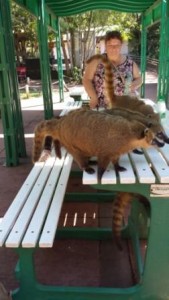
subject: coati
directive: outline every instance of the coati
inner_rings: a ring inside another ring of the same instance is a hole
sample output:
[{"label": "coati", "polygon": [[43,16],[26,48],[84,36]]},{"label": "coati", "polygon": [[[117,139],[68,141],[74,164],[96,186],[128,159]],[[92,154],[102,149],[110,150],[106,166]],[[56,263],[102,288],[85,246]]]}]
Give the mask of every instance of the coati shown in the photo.
[{"label": "coati", "polygon": [[156,144],[155,136],[151,129],[137,121],[129,121],[125,118],[117,116],[111,116],[108,114],[102,114],[98,112],[89,110],[85,110],[82,108],[71,112],[59,119],[55,119],[41,122],[35,129],[34,147],[33,154],[33,161],[36,162],[39,158],[45,137],[50,135],[55,140],[59,141],[75,159],[81,169],[91,173],[95,172],[89,165],[89,158],[93,156],[98,156],[98,165],[101,172],[104,172],[110,161],[115,164],[116,167],[120,169],[118,165],[118,160],[121,154],[127,153],[137,147],[146,148]]},{"label": "coati", "polygon": [[126,108],[118,107],[117,108],[107,109],[101,112],[103,113],[107,113],[111,115],[115,115],[123,117],[130,121],[135,120],[143,124],[151,129],[156,136],[157,138],[161,139],[162,143],[161,143],[157,141],[157,144],[160,148],[160,146],[164,145],[163,142],[169,143],[169,138],[165,132],[160,120],[159,114],[155,114],[153,115],[151,114],[146,116],[143,114],[137,111],[132,111]]},{"label": "coati", "polygon": [[[146,116],[141,113],[136,111],[132,111],[128,109],[119,107],[119,108],[106,109],[106,110],[100,112],[103,113],[107,113],[111,115],[114,115],[123,117],[130,121],[136,120],[148,127],[151,127],[152,132],[153,131],[157,138],[161,139],[161,142],[157,140],[156,139],[157,146],[161,147],[164,145],[163,141],[167,143],[169,143],[169,139],[166,134],[161,124],[160,119],[158,114],[154,114],[153,119],[151,114]],[[54,142],[51,136],[46,136],[44,144],[44,151],[40,157],[39,161],[45,161],[50,155],[52,145],[52,141],[53,141],[56,155],[57,157],[61,158],[61,153],[60,149],[61,145],[60,145],[59,141],[55,140]],[[89,108],[85,108],[83,109],[87,109]],[[141,152],[142,151],[138,152],[141,153]]]}]

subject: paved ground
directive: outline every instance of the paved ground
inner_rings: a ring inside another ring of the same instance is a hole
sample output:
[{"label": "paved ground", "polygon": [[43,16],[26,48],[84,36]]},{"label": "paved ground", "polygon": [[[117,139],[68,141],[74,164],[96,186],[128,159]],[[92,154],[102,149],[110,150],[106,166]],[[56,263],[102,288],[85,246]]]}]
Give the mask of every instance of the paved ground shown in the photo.
[{"label": "paved ground", "polygon": [[[96,242],[67,240],[57,242],[52,249],[38,251],[35,257],[37,269],[37,278],[43,283],[75,286],[102,286],[125,287],[133,285],[133,273],[131,272],[130,259],[128,255],[128,246],[124,244],[124,251],[121,253],[115,248],[113,244],[108,241],[104,242]],[[43,108],[41,97],[36,99],[22,100],[22,106],[24,127],[27,153],[27,157],[21,160],[19,166],[8,168],[4,166],[5,158],[2,125],[0,121],[0,179],[0,217],[1,219],[32,167],[31,159],[32,137],[34,127],[39,121],[43,119]],[[17,255],[10,249],[0,249],[0,282],[4,283],[5,287],[9,290],[18,286],[18,282],[15,280],[13,271],[17,261]],[[105,221],[109,224],[111,220],[109,220],[111,208],[110,205],[106,206],[93,204],[89,205],[85,205],[80,206],[76,205],[76,211],[80,213],[87,211],[89,216],[88,221],[91,226],[95,226],[100,220],[91,221],[91,217],[94,211],[100,216],[101,220]],[[157,80],[154,73],[149,73],[146,79],[146,93],[145,97],[156,101],[156,84]],[[69,183],[68,189],[71,190],[75,189],[86,190],[87,187],[82,186],[81,181],[72,179]],[[58,95],[53,96],[55,113],[56,115],[63,108],[63,104],[58,102]],[[71,216],[75,213],[75,206],[68,204],[64,209],[64,213],[68,210]],[[65,102],[69,97],[69,92],[65,92]]]}]

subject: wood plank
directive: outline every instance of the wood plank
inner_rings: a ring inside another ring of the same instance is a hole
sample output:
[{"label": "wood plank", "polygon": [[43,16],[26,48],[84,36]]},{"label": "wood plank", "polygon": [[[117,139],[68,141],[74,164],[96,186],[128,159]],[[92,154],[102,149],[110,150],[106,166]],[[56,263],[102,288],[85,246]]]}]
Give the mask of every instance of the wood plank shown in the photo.
[{"label": "wood plank", "polygon": [[67,155],[64,162],[64,166],[59,179],[57,186],[48,214],[42,233],[39,243],[39,247],[45,248],[52,247],[54,241],[58,223],[64,197],[70,172],[73,160],[72,156],[68,153]]},{"label": "wood plank", "polygon": [[25,202],[37,179],[45,163],[41,162],[42,163],[37,162],[32,169],[29,174],[19,191],[5,214],[1,223],[0,224],[0,246],[4,245],[5,240],[8,235],[18,216],[25,203]]},{"label": "wood plank", "polygon": [[136,173],[138,182],[141,183],[155,183],[156,179],[154,173],[153,173],[149,163],[146,158],[144,154],[138,154],[131,152],[130,155],[131,160],[133,164],[133,167]]},{"label": "wood plank", "polygon": [[151,149],[146,149],[145,153],[147,156],[152,165],[152,167],[160,183],[169,183],[169,167],[164,159],[164,158],[158,150],[154,148],[149,148]]},{"label": "wood plank", "polygon": [[158,150],[164,158],[165,159],[167,164],[169,165],[169,145],[167,144],[166,143],[163,147],[158,149]]},{"label": "wood plank", "polygon": [[39,238],[39,235],[47,213],[48,211],[49,206],[51,202],[53,194],[57,184],[61,169],[63,166],[66,153],[66,149],[62,149],[62,158],[60,159],[56,159],[53,167],[47,182],[44,189],[41,197],[30,223],[23,240],[22,243],[22,247],[25,248],[30,248],[35,247]]},{"label": "wood plank", "polygon": [[15,223],[7,239],[6,243],[6,247],[10,247],[12,248],[19,247],[22,238],[33,214],[33,213],[38,202],[41,194],[43,190],[49,175],[55,161],[55,157],[51,157],[46,161],[45,165],[35,183],[34,187],[31,191]]},{"label": "wood plank", "polygon": [[110,163],[107,168],[105,172],[103,174],[101,180],[101,184],[116,184],[117,180],[116,177],[115,168],[114,170],[114,165],[111,163]]},{"label": "wood plank", "polygon": [[118,172],[119,178],[120,183],[123,184],[131,184],[136,182],[136,178],[134,173],[133,168],[131,164],[130,159],[128,155],[129,154],[126,154],[121,156],[119,162],[120,166],[122,166],[126,168],[126,171],[122,172]]},{"label": "wood plank", "polygon": [[92,164],[92,168],[96,171],[92,174],[90,174],[84,171],[83,172],[82,178],[82,182],[84,185],[87,184],[97,184],[98,182],[98,169],[97,165],[95,165],[93,166]]}]

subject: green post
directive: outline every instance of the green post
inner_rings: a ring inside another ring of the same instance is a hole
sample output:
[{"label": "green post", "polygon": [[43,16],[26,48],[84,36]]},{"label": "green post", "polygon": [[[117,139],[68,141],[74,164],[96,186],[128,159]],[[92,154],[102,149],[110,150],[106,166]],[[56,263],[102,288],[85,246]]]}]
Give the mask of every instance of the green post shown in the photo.
[{"label": "green post", "polygon": [[39,41],[40,57],[41,74],[42,82],[42,86],[44,105],[44,115],[45,119],[51,119],[53,116],[53,105],[52,96],[51,79],[51,75],[49,63],[49,59],[48,40],[47,27],[45,9],[45,5],[44,0],[38,0],[38,12],[39,16],[38,21],[38,37]]},{"label": "green post", "polygon": [[142,23],[141,40],[141,71],[142,81],[143,83],[141,87],[141,97],[144,98],[145,96],[145,80],[146,64],[146,56],[147,40],[147,31],[145,25],[145,17],[143,13],[142,18]]},{"label": "green post", "polygon": [[59,86],[59,90],[60,100],[61,102],[64,101],[64,95],[63,88],[64,90],[63,83],[63,72],[62,63],[61,46],[61,37],[60,33],[59,18],[57,18],[56,21],[56,29],[57,27],[56,34],[56,41],[57,57],[57,62],[58,72]]},{"label": "green post", "polygon": [[168,63],[166,60],[167,45],[166,40],[166,23],[167,19],[166,17],[167,5],[166,0],[162,0],[161,11],[161,17],[160,36],[160,43],[159,60],[158,77],[157,96],[157,100],[164,99],[165,83],[165,74],[166,64]]},{"label": "green post", "polygon": [[4,1],[0,0],[0,105],[4,136],[4,140],[6,155],[6,166],[15,166],[19,164],[19,156],[26,156],[26,150],[25,146],[24,133],[19,93],[18,82],[16,70],[15,60],[14,45],[12,29],[10,9],[10,1],[8,0]]}]

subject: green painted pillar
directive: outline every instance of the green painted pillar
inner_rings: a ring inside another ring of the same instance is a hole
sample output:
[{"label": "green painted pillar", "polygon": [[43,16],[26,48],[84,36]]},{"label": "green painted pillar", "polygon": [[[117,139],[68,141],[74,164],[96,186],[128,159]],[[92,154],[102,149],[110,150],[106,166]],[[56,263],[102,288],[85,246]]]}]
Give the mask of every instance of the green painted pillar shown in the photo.
[{"label": "green painted pillar", "polygon": [[26,150],[25,145],[23,125],[21,109],[19,94],[18,82],[16,70],[15,59],[14,45],[12,29],[10,7],[10,0],[0,0],[0,106],[3,128],[5,149],[6,155],[6,166],[15,166],[19,164],[19,156],[26,157]]},{"label": "green painted pillar", "polygon": [[38,21],[38,36],[39,42],[40,58],[41,74],[42,84],[42,88],[44,104],[44,115],[45,119],[51,119],[53,116],[53,108],[52,93],[51,78],[51,74],[49,62],[49,58],[48,39],[47,26],[45,10],[45,4],[44,0],[38,0],[38,12],[39,16]]},{"label": "green painted pillar", "polygon": [[143,13],[142,18],[142,23],[141,40],[141,71],[142,81],[143,83],[141,87],[141,97],[144,98],[145,96],[145,81],[146,65],[146,58],[147,42],[147,31],[145,25],[145,17]]},{"label": "green painted pillar", "polygon": [[166,65],[168,64],[167,59],[167,48],[169,45],[167,42],[168,37],[166,36],[167,28],[166,24],[167,20],[167,14],[166,16],[167,10],[167,4],[166,0],[162,0],[161,11],[161,17],[160,36],[160,45],[159,58],[158,77],[157,96],[157,100],[166,98],[165,97],[165,87],[166,75],[165,77],[166,71]]},{"label": "green painted pillar", "polygon": [[59,86],[59,90],[60,100],[61,102],[64,101],[64,94],[63,90],[64,92],[63,79],[64,81],[63,76],[62,60],[61,49],[61,37],[60,33],[59,18],[57,18],[56,21],[56,29],[57,27],[56,34],[56,41],[57,57],[58,74]]},{"label": "green painted pillar", "polygon": [[165,73],[165,80],[164,95],[166,103],[167,108],[169,109],[169,0],[167,0],[166,17],[165,28],[166,26],[166,34],[165,38],[166,46],[166,56]]}]

